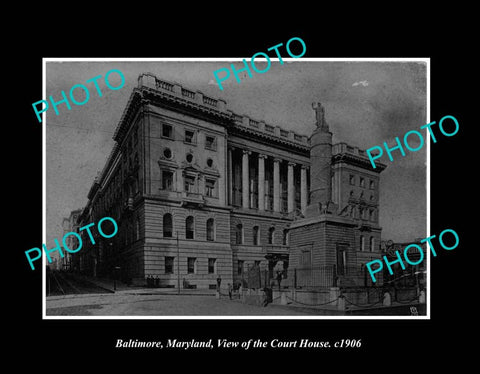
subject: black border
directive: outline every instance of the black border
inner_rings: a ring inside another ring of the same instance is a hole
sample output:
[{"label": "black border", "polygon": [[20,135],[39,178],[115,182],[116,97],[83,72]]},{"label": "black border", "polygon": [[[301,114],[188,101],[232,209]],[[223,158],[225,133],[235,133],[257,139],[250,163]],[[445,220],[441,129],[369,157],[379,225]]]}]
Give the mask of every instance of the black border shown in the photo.
[{"label": "black border", "polygon": [[[194,355],[206,360],[207,355],[225,358],[238,353],[234,360],[245,358],[244,365],[253,364],[252,358],[263,359],[273,352],[279,359],[286,353],[323,359],[331,355],[336,359],[351,355],[372,366],[376,358],[383,357],[395,361],[396,354],[424,360],[429,351],[438,358],[442,353],[451,355],[453,349],[463,344],[468,312],[465,300],[470,300],[470,291],[465,285],[468,276],[467,269],[471,260],[466,243],[466,231],[463,225],[465,206],[462,178],[465,174],[460,165],[465,162],[465,141],[469,110],[466,100],[468,85],[464,63],[459,57],[460,46],[453,46],[455,51],[445,49],[444,40],[452,40],[452,30],[405,30],[406,24],[383,30],[384,24],[376,24],[368,29],[351,27],[345,34],[339,31],[321,24],[309,28],[278,24],[276,28],[257,28],[249,35],[245,30],[250,24],[246,19],[242,26],[225,25],[209,33],[162,33],[137,26],[127,34],[120,31],[100,42],[98,35],[93,34],[87,43],[41,43],[30,46],[22,60],[22,73],[13,77],[12,87],[20,88],[14,100],[19,109],[15,111],[16,123],[10,125],[19,133],[14,135],[22,144],[17,153],[20,157],[12,167],[21,175],[17,180],[22,192],[14,199],[17,203],[11,220],[21,224],[21,234],[15,237],[13,262],[6,265],[13,270],[14,314],[22,331],[28,332],[28,344],[46,357],[57,350],[54,359],[79,364],[79,357],[100,357],[122,361],[137,358],[152,358],[159,362],[173,354],[184,357]],[[29,270],[23,252],[42,243],[42,141],[42,124],[38,123],[30,105],[42,96],[42,57],[230,57],[247,56],[294,37],[301,37],[307,45],[306,57],[431,57],[431,121],[437,121],[445,115],[454,115],[460,123],[460,132],[452,138],[441,137],[431,148],[431,234],[437,234],[446,228],[454,228],[461,238],[461,246],[450,252],[440,250],[437,258],[432,258],[431,320],[241,320],[42,320],[41,272]],[[343,338],[362,339],[363,346],[357,350],[328,351],[320,350],[237,350],[190,351],[119,350],[114,348],[116,338],[157,340],[170,338],[185,339],[229,338],[233,340],[282,338],[288,340],[303,338],[333,340]],[[22,342],[26,338],[18,331],[14,338]],[[142,12],[145,17],[149,14],[144,8]]]}]

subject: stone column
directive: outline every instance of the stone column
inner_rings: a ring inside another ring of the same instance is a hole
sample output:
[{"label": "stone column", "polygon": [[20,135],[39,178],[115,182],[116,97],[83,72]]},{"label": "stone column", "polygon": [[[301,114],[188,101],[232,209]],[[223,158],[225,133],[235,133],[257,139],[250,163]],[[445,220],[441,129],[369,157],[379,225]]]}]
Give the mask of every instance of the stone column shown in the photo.
[{"label": "stone column", "polygon": [[274,158],[273,182],[273,208],[274,212],[280,212],[280,164],[281,160],[277,158]]},{"label": "stone column", "polygon": [[243,150],[242,167],[242,204],[243,208],[249,208],[250,206],[249,183],[249,156],[251,152],[247,150]]},{"label": "stone column", "polygon": [[232,153],[233,149],[229,147],[228,150],[228,157],[227,161],[228,177],[228,204],[232,205],[233,203],[233,172]]},{"label": "stone column", "polygon": [[184,187],[183,182],[184,184],[183,177],[183,170],[181,169],[177,169],[176,172],[176,191],[179,192],[183,192]]},{"label": "stone column", "polygon": [[267,156],[262,154],[259,154],[258,159],[258,208],[261,212],[265,210],[265,174],[264,161]]},{"label": "stone column", "polygon": [[300,190],[301,188],[301,210],[303,215],[305,215],[306,210],[307,206],[307,193],[308,195],[307,186],[307,166],[303,165],[301,167],[301,179],[300,184],[301,182]]},{"label": "stone column", "polygon": [[288,192],[287,199],[288,197],[287,203],[288,201],[288,213],[293,212],[295,207],[295,197],[294,176],[294,169],[295,163],[289,161],[288,165],[287,184]]},{"label": "stone column", "polygon": [[197,193],[198,193],[203,196],[205,196],[205,177],[204,179],[203,175],[200,174],[196,177],[197,181]]}]

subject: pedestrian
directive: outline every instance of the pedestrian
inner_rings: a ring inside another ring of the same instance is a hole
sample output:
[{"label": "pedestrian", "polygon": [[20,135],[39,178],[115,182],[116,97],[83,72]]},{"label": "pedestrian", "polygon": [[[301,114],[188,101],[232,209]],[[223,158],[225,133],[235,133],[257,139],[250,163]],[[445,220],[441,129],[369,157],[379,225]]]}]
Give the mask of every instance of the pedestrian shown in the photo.
[{"label": "pedestrian", "polygon": [[281,287],[282,273],[281,271],[277,271],[277,277],[276,277],[278,284],[278,288],[280,292]]},{"label": "pedestrian", "polygon": [[228,284],[228,289],[229,299],[232,300],[232,286],[229,282]]},{"label": "pedestrian", "polygon": [[273,301],[273,297],[272,288],[266,287],[263,288],[262,297],[262,306],[266,307],[267,305]]},{"label": "pedestrian", "polygon": [[240,298],[242,283],[241,285],[241,281],[237,280],[234,285],[234,290],[237,296],[237,298]]},{"label": "pedestrian", "polygon": [[222,280],[220,275],[219,274],[216,280],[217,284],[217,291],[220,292],[221,282]]}]

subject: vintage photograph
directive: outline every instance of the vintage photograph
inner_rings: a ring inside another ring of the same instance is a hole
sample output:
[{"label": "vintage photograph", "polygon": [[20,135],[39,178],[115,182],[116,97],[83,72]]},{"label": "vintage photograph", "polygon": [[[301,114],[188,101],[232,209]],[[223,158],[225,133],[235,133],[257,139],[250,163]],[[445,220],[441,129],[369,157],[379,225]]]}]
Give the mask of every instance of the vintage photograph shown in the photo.
[{"label": "vintage photograph", "polygon": [[[418,129],[428,122],[429,59],[355,59],[285,58],[282,65],[273,56],[268,70],[267,62],[258,57],[253,70],[249,59],[104,59],[44,59],[44,98],[50,107],[44,112],[45,158],[45,247],[53,249],[57,238],[61,250],[51,251],[51,261],[44,259],[44,319],[90,318],[292,319],[353,318],[427,318],[429,307],[428,247],[420,241],[428,236],[427,131]],[[416,129],[424,135],[425,146],[419,146],[421,139],[411,137],[403,155],[395,140]],[[408,259],[419,264],[398,261],[397,254],[413,243],[425,252],[411,251]],[[366,150],[375,146],[384,146],[384,154],[373,166]],[[213,72],[225,68],[232,72],[220,90]],[[373,260],[383,260],[383,268],[372,277],[366,265]],[[390,147],[391,160],[385,147]]]}]

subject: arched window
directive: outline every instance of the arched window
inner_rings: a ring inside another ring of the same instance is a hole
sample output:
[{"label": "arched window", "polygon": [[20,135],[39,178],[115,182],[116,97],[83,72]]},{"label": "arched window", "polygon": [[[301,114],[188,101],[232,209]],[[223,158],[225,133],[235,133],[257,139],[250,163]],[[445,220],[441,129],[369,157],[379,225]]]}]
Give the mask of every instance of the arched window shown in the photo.
[{"label": "arched window", "polygon": [[370,238],[370,250],[372,253],[375,249],[375,240],[373,236],[371,237]]},{"label": "arched window", "polygon": [[360,237],[360,250],[363,251],[365,250],[365,238],[362,234]]},{"label": "arched window", "polygon": [[274,242],[274,237],[275,229],[274,227],[270,227],[268,233],[268,244],[273,244]]},{"label": "arched window", "polygon": [[140,219],[138,216],[136,220],[135,235],[135,240],[141,239],[140,238]]},{"label": "arched window", "polygon": [[186,234],[186,239],[194,239],[194,217],[192,216],[188,216],[186,219],[186,231],[185,236]]},{"label": "arched window", "polygon": [[127,223],[126,232],[127,239],[126,241],[127,245],[132,243],[132,230],[131,228],[132,226],[130,222]]},{"label": "arched window", "polygon": [[168,213],[163,216],[163,237],[170,238],[172,237],[173,228],[173,224],[172,215],[169,213]]},{"label": "arched window", "polygon": [[207,220],[206,225],[206,237],[207,241],[214,241],[215,235],[215,227],[214,220],[215,219],[211,218]]},{"label": "arched window", "polygon": [[288,229],[284,229],[283,231],[282,242],[283,245],[288,245]]},{"label": "arched window", "polygon": [[236,241],[234,242],[237,244],[242,244],[243,242],[243,225],[240,223],[236,225],[235,236]]},{"label": "arched window", "polygon": [[258,226],[254,226],[253,229],[253,244],[255,245],[259,245],[260,240],[259,239],[259,228]]}]

